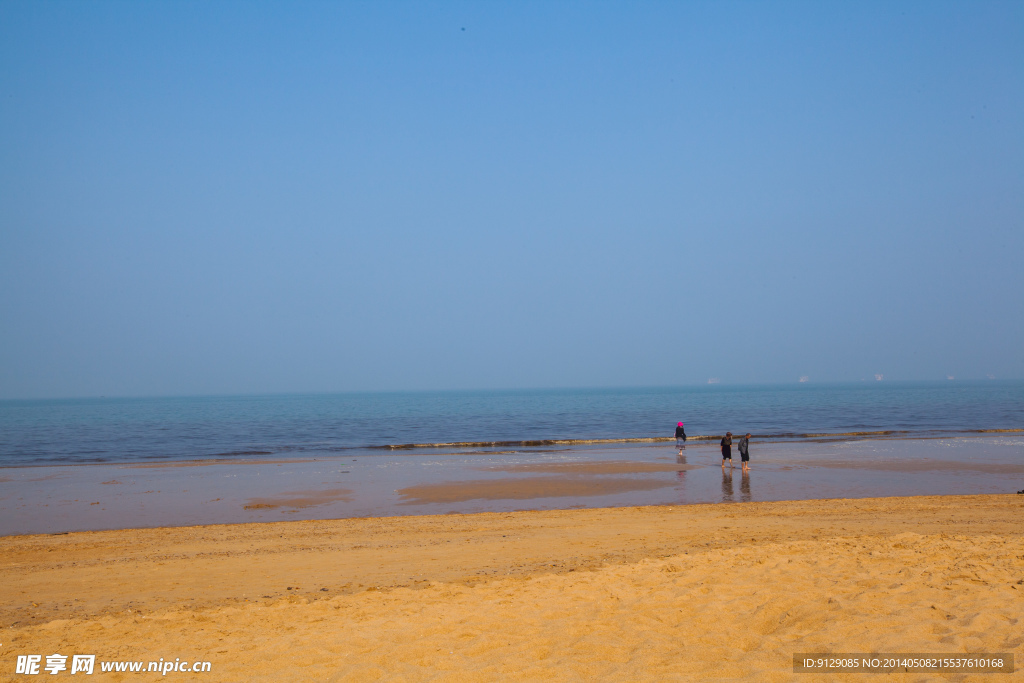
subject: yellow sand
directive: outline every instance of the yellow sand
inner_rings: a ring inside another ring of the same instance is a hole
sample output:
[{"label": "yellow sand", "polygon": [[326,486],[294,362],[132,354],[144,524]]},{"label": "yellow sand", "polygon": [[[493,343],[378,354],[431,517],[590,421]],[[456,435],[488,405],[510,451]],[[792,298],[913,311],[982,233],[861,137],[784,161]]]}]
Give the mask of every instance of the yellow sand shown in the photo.
[{"label": "yellow sand", "polygon": [[[167,674],[175,680],[425,680],[452,681],[537,680],[878,680],[870,675],[792,674],[793,652],[1013,652],[1018,673],[944,677],[934,674],[901,674],[884,680],[1021,680],[1024,655],[1024,495],[902,498],[504,513],[133,530],[0,538],[0,679],[14,678],[16,654],[96,654],[99,660],[204,660],[212,662],[211,674]],[[95,674],[102,680],[140,679],[138,674]]]}]

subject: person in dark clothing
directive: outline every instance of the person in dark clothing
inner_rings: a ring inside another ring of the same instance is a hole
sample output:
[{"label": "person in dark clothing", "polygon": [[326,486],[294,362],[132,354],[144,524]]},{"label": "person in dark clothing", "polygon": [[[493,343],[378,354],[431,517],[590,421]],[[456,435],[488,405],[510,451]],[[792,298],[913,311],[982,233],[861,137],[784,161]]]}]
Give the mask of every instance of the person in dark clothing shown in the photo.
[{"label": "person in dark clothing", "polygon": [[721,440],[722,466],[723,470],[727,459],[729,462],[730,468],[732,468],[732,457],[731,453],[732,437],[731,431],[726,434]]},{"label": "person in dark clothing", "polygon": [[685,446],[686,436],[684,429],[684,422],[679,422],[675,430],[675,435],[677,446],[681,452]]},{"label": "person in dark clothing", "polygon": [[743,437],[742,437],[738,445],[738,449],[741,456],[742,468],[744,472],[749,471],[749,440],[752,434],[748,433]]}]

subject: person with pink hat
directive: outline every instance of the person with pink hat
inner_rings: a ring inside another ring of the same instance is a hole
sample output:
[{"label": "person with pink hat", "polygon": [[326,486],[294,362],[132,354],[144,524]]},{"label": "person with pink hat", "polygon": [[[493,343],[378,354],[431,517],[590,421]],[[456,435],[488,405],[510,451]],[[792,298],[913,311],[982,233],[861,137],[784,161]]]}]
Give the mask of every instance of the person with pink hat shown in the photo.
[{"label": "person with pink hat", "polygon": [[675,433],[676,443],[681,453],[685,446],[686,436],[684,429],[684,422],[679,422],[676,428]]}]

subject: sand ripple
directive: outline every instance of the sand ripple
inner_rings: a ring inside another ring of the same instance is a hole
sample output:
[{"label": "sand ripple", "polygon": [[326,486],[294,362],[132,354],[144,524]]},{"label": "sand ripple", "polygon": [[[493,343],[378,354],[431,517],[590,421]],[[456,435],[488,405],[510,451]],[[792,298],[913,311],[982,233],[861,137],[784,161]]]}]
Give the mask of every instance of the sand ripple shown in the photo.
[{"label": "sand ripple", "polygon": [[[476,580],[432,580],[400,586],[381,584],[316,600],[313,593],[190,608],[186,599],[164,609],[74,617],[31,626],[4,624],[3,666],[22,653],[94,652],[102,657],[145,660],[171,656],[210,660],[216,674],[208,680],[426,680],[451,681],[536,680],[691,680],[696,678],[815,681],[816,675],[791,673],[792,653],[804,651],[891,652],[1014,652],[1019,666],[1024,662],[1024,535],[1012,526],[1024,509],[1024,496],[971,497],[730,505],[397,519],[363,529],[358,519],[340,522],[331,540],[362,532],[382,540],[373,557],[385,563],[394,555],[423,562],[447,550],[437,544],[462,539],[462,547],[448,550]],[[633,525],[649,528],[647,549],[597,567],[579,561],[583,547],[607,549]],[[296,523],[237,527],[238,548],[277,533],[307,528]],[[545,524],[571,530],[573,522],[604,523],[603,529],[582,529],[589,541],[553,543]],[[276,572],[285,556],[251,564],[256,574]],[[22,561],[51,541],[23,538]],[[411,551],[397,534],[405,523],[421,541]],[[685,539],[672,549],[658,532],[668,525]],[[336,583],[340,578],[320,569],[305,579]],[[515,530],[536,537],[503,550]],[[253,588],[258,579],[238,577],[239,588]],[[991,680],[991,675],[966,675],[956,680]],[[929,680],[929,676],[908,675],[895,680]],[[316,547],[303,550],[302,557],[316,558]],[[456,527],[466,538],[443,535]],[[528,564],[529,574],[510,573]]]}]

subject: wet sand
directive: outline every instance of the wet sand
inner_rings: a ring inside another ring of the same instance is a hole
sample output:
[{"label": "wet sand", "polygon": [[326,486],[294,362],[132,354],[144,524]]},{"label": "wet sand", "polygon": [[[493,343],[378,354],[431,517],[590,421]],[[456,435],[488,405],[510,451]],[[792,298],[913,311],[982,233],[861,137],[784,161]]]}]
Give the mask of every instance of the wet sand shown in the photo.
[{"label": "wet sand", "polygon": [[422,452],[294,460],[188,461],[172,463],[0,468],[0,535],[106,529],[385,516],[705,503],[893,496],[1010,493],[1024,488],[1024,438],[1014,435],[926,439],[864,439],[851,441],[751,443],[752,471],[742,473],[739,468],[722,470],[718,446],[706,443],[691,444],[679,455],[674,443],[492,451]]},{"label": "wet sand", "polygon": [[[1021,680],[1024,657],[1024,495],[988,495],[690,505],[397,517],[87,532],[0,538],[0,678],[11,678],[19,654],[95,654],[98,660],[198,660],[212,662],[210,675],[173,674],[178,680],[436,680],[443,681],[540,680],[690,680],[697,677],[760,680],[870,680],[861,675],[792,674],[794,652],[1011,652],[1019,672],[997,679]],[[939,675],[887,675],[886,680],[937,680]],[[993,680],[993,676],[967,674],[949,680]]]},{"label": "wet sand", "polygon": [[318,506],[340,501],[351,501],[353,490],[341,488],[318,491],[298,491],[284,492],[278,496],[262,498],[253,498],[246,504],[245,509],[273,509],[283,507],[299,509]]},{"label": "wet sand", "polygon": [[677,472],[697,469],[699,466],[679,463],[615,462],[593,462],[586,461],[566,463],[543,463],[497,466],[486,468],[476,468],[494,471],[516,473],[524,472],[562,474],[582,474],[586,475],[601,474],[634,474],[654,472]]},{"label": "wet sand", "polygon": [[510,478],[498,480],[476,480],[407,487],[398,490],[403,505],[416,504],[456,503],[477,500],[528,500],[544,498],[577,498],[649,490],[670,487],[673,483],[647,479],[627,478],[604,479],[561,477],[535,477],[531,478]]}]

